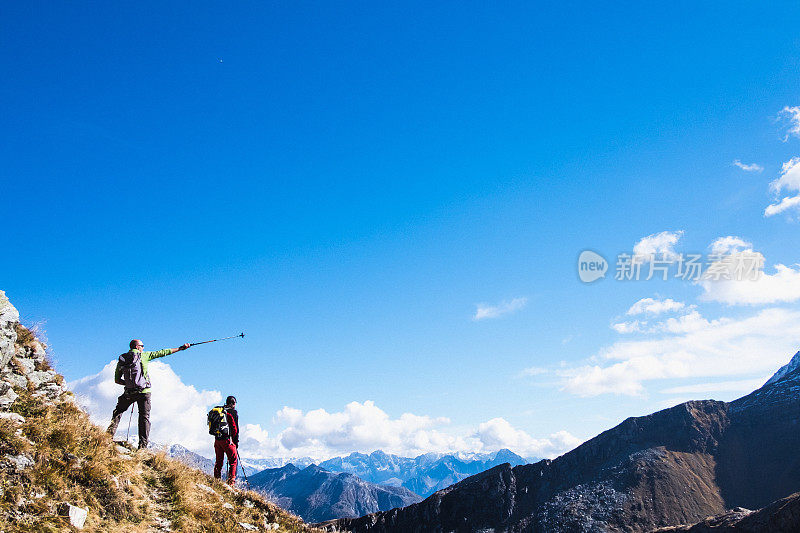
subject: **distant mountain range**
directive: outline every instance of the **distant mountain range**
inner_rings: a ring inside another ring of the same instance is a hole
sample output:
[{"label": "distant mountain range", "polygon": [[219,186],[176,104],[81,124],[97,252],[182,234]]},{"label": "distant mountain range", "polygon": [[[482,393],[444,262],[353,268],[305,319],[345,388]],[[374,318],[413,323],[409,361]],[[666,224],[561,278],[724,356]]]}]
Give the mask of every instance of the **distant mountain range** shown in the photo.
[{"label": "distant mountain range", "polygon": [[401,486],[424,497],[475,474],[504,463],[510,463],[511,467],[531,462],[507,449],[492,453],[461,456],[453,454],[425,454],[414,458],[410,458],[387,454],[379,450],[369,454],[353,453],[345,457],[334,458],[320,463],[320,467],[332,472],[344,472],[353,474],[366,481],[395,486]]},{"label": "distant mountain range", "polygon": [[[500,465],[437,492],[419,503],[354,519],[340,519],[322,525],[356,533],[449,531],[564,532],[622,531],[639,532],[681,524],[693,524],[736,507],[765,510],[741,521],[741,525],[758,522],[764,527],[742,531],[798,531],[797,499],[769,504],[800,490],[800,352],[757,391],[729,403],[711,400],[687,402],[646,416],[630,418],[556,459],[518,466]],[[724,530],[701,523],[691,527],[691,531]],[[791,527],[768,526],[771,515]]]},{"label": "distant mountain range", "polygon": [[340,517],[356,517],[381,510],[403,507],[421,500],[419,496],[404,488],[370,483],[348,473],[333,473],[315,465],[311,465],[301,470],[293,465],[289,464],[281,468],[264,470],[249,477],[249,484],[251,489],[261,492],[278,505],[293,512],[309,522],[317,522]]},{"label": "distant mountain range", "polygon": [[[469,476],[504,463],[514,466],[527,463],[526,459],[504,448],[498,452],[481,454],[444,454],[430,453],[411,458],[388,454],[379,450],[369,454],[354,453],[322,462],[319,466],[287,464],[278,468],[258,469],[258,465],[278,462],[282,459],[243,459],[251,487],[268,495],[272,500],[309,521],[321,521],[345,517],[355,517],[374,512],[405,506],[419,501],[436,491],[449,486]],[[168,455],[209,474],[213,473],[214,461],[189,450],[181,445],[162,446]],[[240,467],[237,478],[244,479]]]},{"label": "distant mountain range", "polygon": [[[332,473],[350,473],[368,482],[406,488],[416,494],[425,497],[467,477],[504,463],[509,463],[514,466],[537,461],[537,459],[526,459],[506,449],[491,453],[453,454],[429,453],[412,458],[389,454],[378,449],[370,454],[354,453],[344,457],[337,457],[321,462],[318,466]],[[210,474],[213,473],[214,460],[205,457],[190,450],[179,444],[167,445],[155,445],[150,447],[163,449],[168,456],[179,460],[188,465]],[[285,458],[251,458],[243,457],[242,462],[248,476],[266,469],[280,468],[287,464]],[[313,460],[303,456],[289,461],[294,467],[302,469],[313,464]],[[238,471],[238,477],[242,477],[241,467]]]},{"label": "distant mountain range", "polygon": [[[177,459],[187,465],[198,469],[209,474],[213,474],[214,460],[205,457],[190,450],[179,444],[171,445],[151,445],[151,447],[164,450],[167,456]],[[237,471],[237,477],[243,478],[242,466],[246,469],[246,473],[248,477],[265,469],[278,467],[286,464],[286,458],[251,458],[243,457]],[[303,468],[314,462],[309,458],[298,458],[296,466]],[[223,476],[226,468],[226,463],[223,466]]]}]

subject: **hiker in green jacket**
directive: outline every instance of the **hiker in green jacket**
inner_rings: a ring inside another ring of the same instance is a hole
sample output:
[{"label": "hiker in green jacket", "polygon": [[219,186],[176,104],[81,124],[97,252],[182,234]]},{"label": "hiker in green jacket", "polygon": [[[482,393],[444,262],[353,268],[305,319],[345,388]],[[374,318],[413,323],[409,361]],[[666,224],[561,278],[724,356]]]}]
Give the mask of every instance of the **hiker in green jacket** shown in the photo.
[{"label": "hiker in green jacket", "polygon": [[119,398],[112,415],[112,419],[107,431],[113,438],[123,413],[136,401],[139,413],[138,418],[139,449],[147,448],[149,439],[150,423],[149,417],[151,406],[151,385],[148,372],[148,364],[150,360],[166,356],[189,348],[191,344],[187,343],[177,348],[167,349],[151,352],[143,351],[143,344],[141,340],[135,339],[130,341],[130,351],[119,356],[115,372],[115,383],[125,385],[125,390]]}]

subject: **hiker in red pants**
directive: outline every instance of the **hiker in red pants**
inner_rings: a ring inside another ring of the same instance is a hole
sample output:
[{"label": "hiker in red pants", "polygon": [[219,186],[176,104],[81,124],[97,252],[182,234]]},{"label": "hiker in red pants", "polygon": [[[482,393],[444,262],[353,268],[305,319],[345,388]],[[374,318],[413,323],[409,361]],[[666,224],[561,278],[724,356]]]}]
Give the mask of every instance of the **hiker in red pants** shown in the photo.
[{"label": "hiker in red pants", "polygon": [[238,446],[239,438],[238,415],[236,408],[236,398],[228,395],[225,406],[215,407],[209,414],[209,430],[215,437],[215,452],[216,460],[214,468],[214,477],[220,479],[224,456],[227,455],[229,467],[227,481],[229,485],[234,485],[238,466]]}]

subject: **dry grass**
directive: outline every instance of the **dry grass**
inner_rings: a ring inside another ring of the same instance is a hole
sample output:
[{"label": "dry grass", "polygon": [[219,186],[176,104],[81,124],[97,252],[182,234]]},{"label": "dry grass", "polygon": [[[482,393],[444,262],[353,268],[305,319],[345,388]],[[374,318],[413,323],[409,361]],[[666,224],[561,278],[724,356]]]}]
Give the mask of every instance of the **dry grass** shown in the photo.
[{"label": "dry grass", "polygon": [[15,328],[17,336],[16,344],[23,347],[32,348],[37,340],[35,332],[31,330],[20,324],[16,324]]}]

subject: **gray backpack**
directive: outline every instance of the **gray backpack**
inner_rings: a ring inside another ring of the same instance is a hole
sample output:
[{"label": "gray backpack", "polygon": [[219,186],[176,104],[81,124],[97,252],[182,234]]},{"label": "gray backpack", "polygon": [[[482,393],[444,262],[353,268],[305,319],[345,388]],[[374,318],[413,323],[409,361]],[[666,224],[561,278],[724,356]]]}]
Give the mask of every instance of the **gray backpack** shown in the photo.
[{"label": "gray backpack", "polygon": [[120,355],[118,363],[122,371],[122,379],[126,392],[135,392],[140,391],[151,386],[150,382],[144,375],[140,352],[133,350]]}]

